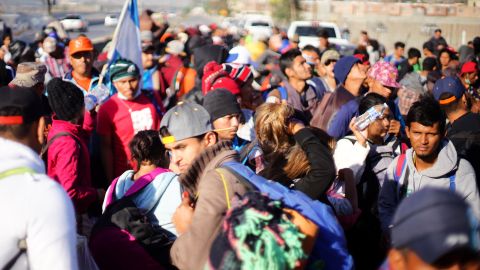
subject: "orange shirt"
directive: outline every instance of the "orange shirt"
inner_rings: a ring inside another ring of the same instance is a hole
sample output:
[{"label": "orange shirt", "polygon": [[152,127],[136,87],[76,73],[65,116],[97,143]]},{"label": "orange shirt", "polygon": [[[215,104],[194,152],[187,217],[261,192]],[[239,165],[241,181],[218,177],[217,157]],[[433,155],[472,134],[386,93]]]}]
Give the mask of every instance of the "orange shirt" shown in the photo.
[{"label": "orange shirt", "polygon": [[92,78],[77,77],[74,72],[72,72],[72,76],[78,85],[84,90],[88,92],[89,92],[90,89],[89,89]]}]

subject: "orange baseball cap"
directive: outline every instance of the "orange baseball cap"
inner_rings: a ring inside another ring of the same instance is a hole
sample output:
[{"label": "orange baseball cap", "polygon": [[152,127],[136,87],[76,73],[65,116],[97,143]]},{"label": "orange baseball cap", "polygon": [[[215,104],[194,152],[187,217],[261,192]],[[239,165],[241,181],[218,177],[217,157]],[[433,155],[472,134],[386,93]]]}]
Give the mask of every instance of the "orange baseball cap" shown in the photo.
[{"label": "orange baseball cap", "polygon": [[71,40],[69,43],[69,51],[70,55],[72,55],[78,52],[93,51],[94,49],[93,45],[90,39],[86,37],[82,36],[80,36],[76,38]]}]

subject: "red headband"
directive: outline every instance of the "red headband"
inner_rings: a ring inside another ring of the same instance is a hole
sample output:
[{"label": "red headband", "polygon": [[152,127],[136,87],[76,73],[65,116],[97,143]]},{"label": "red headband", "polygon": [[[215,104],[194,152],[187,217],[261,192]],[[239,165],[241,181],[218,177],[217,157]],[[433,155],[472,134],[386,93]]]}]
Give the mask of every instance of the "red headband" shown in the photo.
[{"label": "red headband", "polygon": [[23,117],[21,116],[0,116],[0,124],[3,125],[14,125],[23,124]]}]

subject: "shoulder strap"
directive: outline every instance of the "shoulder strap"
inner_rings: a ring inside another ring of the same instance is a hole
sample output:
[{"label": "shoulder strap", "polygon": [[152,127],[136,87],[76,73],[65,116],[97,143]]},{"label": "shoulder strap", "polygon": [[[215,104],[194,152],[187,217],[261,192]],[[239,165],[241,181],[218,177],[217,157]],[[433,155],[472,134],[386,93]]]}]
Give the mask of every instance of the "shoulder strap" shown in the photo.
[{"label": "shoulder strap", "polygon": [[333,105],[331,105],[333,102],[335,97],[334,93],[330,92],[326,92],[323,97],[318,107],[317,108],[318,111],[315,116],[317,116],[317,113],[320,118],[319,125],[315,127],[317,127],[325,130],[328,128],[328,124],[334,110]]},{"label": "shoulder strap", "polygon": [[155,90],[148,91],[150,90],[141,90],[141,91],[150,101],[155,108],[156,111],[159,117],[161,117],[163,116],[163,112],[162,107],[157,101],[155,97],[153,91]]},{"label": "shoulder strap", "polygon": [[457,165],[456,167],[453,171],[449,173],[449,190],[453,192],[457,191],[456,190],[456,172],[457,172],[460,160],[460,158],[459,157],[457,161]]},{"label": "shoulder strap", "polygon": [[177,70],[174,75],[172,81],[171,86],[173,86],[173,89],[175,93],[178,93],[181,89],[182,83],[184,79],[186,71],[187,68],[183,66]]},{"label": "shoulder strap", "polygon": [[346,136],[341,139],[344,139],[349,141],[353,144],[355,144],[357,141],[355,137],[350,136]]},{"label": "shoulder strap", "polygon": [[[168,172],[168,170],[161,168],[157,168],[151,172],[145,175],[144,175],[135,181],[134,183],[125,194],[125,196],[131,196],[137,193],[144,188],[154,181],[155,178],[159,175],[163,173]],[[162,185],[163,187],[163,182]]]},{"label": "shoulder strap", "polygon": [[118,177],[114,179],[110,185],[110,187],[107,191],[107,192],[105,196],[106,198],[106,202],[105,207],[106,207],[111,204],[114,200],[114,194],[119,177]]},{"label": "shoulder strap", "polygon": [[240,160],[243,165],[244,165],[248,162],[249,158],[254,152],[254,151],[258,145],[258,139],[253,140],[255,141],[250,142],[247,146],[242,149],[241,150],[239,154],[240,154]]},{"label": "shoulder strap", "polygon": [[[134,183],[128,190],[123,197],[129,197],[137,195],[142,190],[152,182],[153,182],[156,177],[161,174],[170,171],[162,168],[157,168],[151,172],[137,179]],[[106,196],[107,200],[105,206],[105,208],[109,206],[115,200],[114,196],[117,183],[118,183],[119,177],[118,177],[111,182],[110,188]],[[161,192],[159,193],[163,194],[173,179],[173,177],[165,181],[162,181],[160,188]]]},{"label": "shoulder strap", "polygon": [[27,251],[27,246],[26,239],[20,239],[18,242],[17,246],[19,249],[19,251],[14,255],[16,256],[12,257],[2,269],[3,270],[8,270],[12,268],[13,267],[20,256]]},{"label": "shoulder strap", "polygon": [[34,173],[36,172],[32,169],[27,167],[18,167],[20,168],[16,168],[1,172],[0,173],[0,180],[1,180],[10,176],[15,175],[26,173]]},{"label": "shoulder strap", "polygon": [[48,150],[48,148],[52,145],[55,140],[59,138],[64,136],[68,136],[74,139],[76,143],[80,145],[80,141],[72,134],[68,132],[60,132],[56,134],[42,147],[42,149],[40,155],[43,158],[46,154]]},{"label": "shoulder strap", "polygon": [[281,100],[286,100],[284,101],[288,100],[288,93],[285,87],[284,86],[280,86],[277,88],[280,94]]},{"label": "shoulder strap", "polygon": [[406,164],[406,154],[401,154],[398,159],[397,162],[396,166],[394,170],[394,181],[398,183],[403,172],[405,168]]},{"label": "shoulder strap", "polygon": [[318,87],[318,83],[322,83],[320,79],[316,80],[311,79],[307,81],[307,84],[311,87],[312,87],[317,98],[318,100],[322,96],[322,92],[320,91]]},{"label": "shoulder strap", "polygon": [[455,181],[456,175],[455,173],[449,177],[450,181],[449,190],[455,192],[456,190],[456,186]]},{"label": "shoulder strap", "polygon": [[[20,239],[18,242],[18,246],[19,250],[5,265],[2,269],[3,270],[8,270],[12,268],[15,264],[18,259],[22,254],[26,252],[27,248],[27,244],[25,239]],[[1,180],[10,176],[15,175],[26,173],[35,173],[35,171],[30,168],[26,167],[18,167],[20,168],[16,168],[5,171],[0,173],[0,180]]]},{"label": "shoulder strap", "polygon": [[229,197],[228,185],[223,173],[222,174],[222,170],[219,168],[218,167],[215,171],[219,174],[223,183],[224,190],[225,194],[225,197],[227,205],[227,209],[228,211],[231,207],[230,196]]}]

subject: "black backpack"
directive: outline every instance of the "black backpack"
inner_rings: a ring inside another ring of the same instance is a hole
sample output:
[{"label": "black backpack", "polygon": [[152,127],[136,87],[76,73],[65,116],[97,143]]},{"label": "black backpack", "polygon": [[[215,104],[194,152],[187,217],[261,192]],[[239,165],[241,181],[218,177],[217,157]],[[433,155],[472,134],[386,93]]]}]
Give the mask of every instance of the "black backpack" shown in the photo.
[{"label": "black backpack", "polygon": [[[149,215],[137,207],[134,201],[135,197],[142,193],[140,192],[153,181],[156,175],[149,174],[136,180],[130,190],[135,190],[132,194],[126,193],[125,196],[110,203],[106,208],[104,212],[94,225],[90,239],[91,242],[104,228],[114,228],[119,230],[128,232],[145,250],[154,259],[167,269],[175,269],[170,263],[170,251],[175,235],[158,225],[154,225]],[[162,187],[163,188],[162,195],[173,179],[164,179],[165,183]],[[115,190],[117,177],[112,184],[111,189]]]},{"label": "black backpack", "polygon": [[479,132],[462,131],[451,135],[447,135],[448,139],[452,142],[456,150],[459,157],[469,161],[474,169],[477,177],[477,187],[480,187],[480,136]]}]

